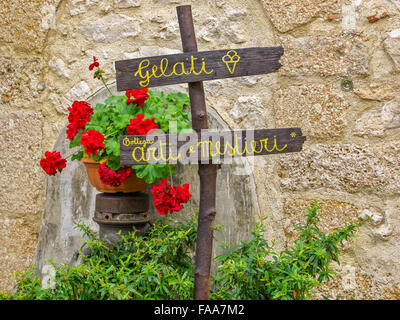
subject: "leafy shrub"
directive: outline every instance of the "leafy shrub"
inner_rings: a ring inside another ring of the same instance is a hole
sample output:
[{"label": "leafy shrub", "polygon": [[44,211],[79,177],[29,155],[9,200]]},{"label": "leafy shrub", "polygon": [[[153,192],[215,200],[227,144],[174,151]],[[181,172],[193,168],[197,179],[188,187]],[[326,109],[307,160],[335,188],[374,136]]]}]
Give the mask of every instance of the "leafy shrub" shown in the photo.
[{"label": "leafy shrub", "polygon": [[[56,270],[52,287],[43,288],[32,267],[16,276],[17,284],[13,293],[0,293],[0,299],[179,299],[193,299],[193,287],[194,271],[192,257],[197,231],[195,220],[171,224],[168,219],[158,221],[151,227],[147,236],[135,238],[135,231],[123,237],[121,243],[112,246],[97,239],[97,234],[82,224],[77,224],[86,237],[85,242],[90,252],[82,256],[83,264],[75,266],[53,264]],[[296,227],[299,231],[299,236],[290,249],[277,253],[273,249],[263,237],[264,230],[262,222],[256,224],[256,228],[252,232],[253,238],[249,241],[243,241],[237,246],[224,245],[224,253],[216,258],[220,264],[211,282],[212,286],[211,299],[308,299],[310,290],[332,276],[333,270],[328,267],[332,260],[338,262],[338,245],[355,233],[362,223],[349,223],[328,234],[321,233],[317,225],[319,219],[317,213],[320,208],[320,203],[313,202],[307,212],[307,223]]]},{"label": "leafy shrub", "polygon": [[152,227],[146,237],[135,237],[135,231],[125,236],[121,234],[121,242],[113,246],[98,239],[96,234],[83,224],[77,224],[86,237],[85,242],[89,249],[87,254],[82,256],[83,264],[75,266],[53,264],[56,271],[52,287],[42,289],[41,282],[36,275],[33,267],[23,272],[17,274],[15,292],[9,295],[3,294],[3,299],[45,299],[64,300],[75,299],[82,300],[89,299],[93,300],[110,299],[192,299],[193,284],[192,261],[191,255],[197,232],[195,223],[192,219],[185,224],[179,223],[175,227],[161,220]]},{"label": "leafy shrub", "polygon": [[298,225],[295,229],[299,230],[299,236],[292,247],[279,253],[274,252],[273,249],[263,237],[264,230],[261,222],[256,224],[256,228],[252,232],[253,238],[247,242],[242,241],[238,246],[225,245],[225,253],[216,258],[220,263],[218,270],[213,282],[214,286],[214,291],[211,296],[214,299],[273,299],[306,299],[311,289],[332,277],[333,270],[329,268],[329,264],[333,260],[339,263],[338,256],[338,245],[352,236],[363,222],[346,224],[342,227],[337,229],[329,234],[325,234],[320,231],[317,225],[320,220],[317,213],[322,203],[313,202],[307,210],[307,220],[305,225]]}]

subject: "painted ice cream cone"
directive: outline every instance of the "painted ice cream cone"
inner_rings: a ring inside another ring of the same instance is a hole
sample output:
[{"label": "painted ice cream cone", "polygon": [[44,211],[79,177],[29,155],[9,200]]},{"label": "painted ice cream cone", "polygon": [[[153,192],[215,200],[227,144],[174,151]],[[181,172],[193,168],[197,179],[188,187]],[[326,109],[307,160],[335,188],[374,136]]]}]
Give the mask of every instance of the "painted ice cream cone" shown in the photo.
[{"label": "painted ice cream cone", "polygon": [[232,74],[235,72],[236,64],[239,62],[240,58],[236,51],[232,50],[229,50],[226,55],[222,57],[222,60],[226,65],[230,73]]}]

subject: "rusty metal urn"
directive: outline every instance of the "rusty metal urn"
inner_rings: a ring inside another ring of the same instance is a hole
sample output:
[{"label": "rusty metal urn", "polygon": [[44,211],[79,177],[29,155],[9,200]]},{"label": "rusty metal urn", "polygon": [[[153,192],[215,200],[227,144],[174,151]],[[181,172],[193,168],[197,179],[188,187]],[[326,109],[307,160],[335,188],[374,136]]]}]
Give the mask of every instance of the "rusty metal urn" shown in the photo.
[{"label": "rusty metal urn", "polygon": [[125,235],[132,231],[132,227],[135,226],[137,230],[136,235],[140,236],[144,235],[150,226],[149,200],[149,196],[145,193],[141,192],[136,192],[134,193],[100,193],[96,195],[95,211],[93,220],[99,224],[100,230],[99,228],[100,239],[113,243],[115,243],[119,241],[121,237],[118,233]]}]

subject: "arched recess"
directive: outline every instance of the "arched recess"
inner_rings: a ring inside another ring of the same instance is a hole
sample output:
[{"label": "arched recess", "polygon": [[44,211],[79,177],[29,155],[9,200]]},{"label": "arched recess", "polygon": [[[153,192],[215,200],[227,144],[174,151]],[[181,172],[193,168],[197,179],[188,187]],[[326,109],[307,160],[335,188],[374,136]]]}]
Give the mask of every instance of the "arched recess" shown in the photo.
[{"label": "arched recess", "polygon": [[[59,263],[66,263],[72,265],[78,263],[77,256],[83,242],[80,231],[74,227],[73,221],[82,221],[98,232],[98,226],[92,219],[94,212],[95,196],[98,192],[89,184],[83,164],[77,161],[69,161],[66,168],[59,175],[47,177],[40,233],[34,261],[40,276],[43,276],[52,270],[49,259]],[[234,160],[233,164],[223,164],[218,172],[217,181],[217,214],[215,223],[224,227],[215,233],[214,250],[214,256],[222,252],[219,244],[225,243],[236,244],[241,240],[249,239],[253,223],[259,214],[258,204],[250,159],[240,158]],[[199,181],[197,165],[178,165],[174,179],[175,184],[190,183],[190,191],[193,196],[183,210],[175,215],[178,219],[182,220],[193,216],[199,205]],[[213,129],[231,129],[212,107],[208,106],[209,127]],[[59,134],[53,149],[61,152],[63,156],[71,154],[64,127]],[[104,101],[109,95],[106,89],[101,89],[86,99],[93,106]],[[183,91],[182,86],[163,87],[163,91]],[[151,202],[150,207],[153,217],[159,216]],[[110,85],[110,89],[114,94],[118,94],[115,83]]]}]

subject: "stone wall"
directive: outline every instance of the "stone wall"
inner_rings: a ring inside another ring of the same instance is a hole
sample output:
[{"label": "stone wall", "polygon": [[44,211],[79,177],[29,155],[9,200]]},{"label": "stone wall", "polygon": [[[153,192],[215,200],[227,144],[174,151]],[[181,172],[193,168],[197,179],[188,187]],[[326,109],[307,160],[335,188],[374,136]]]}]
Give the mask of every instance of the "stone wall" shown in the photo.
[{"label": "stone wall", "polygon": [[[205,82],[207,101],[232,128],[267,128],[291,126],[300,126],[307,137],[303,152],[281,156],[257,157],[254,162],[254,174],[260,210],[267,219],[268,239],[277,241],[280,249],[291,244],[293,237],[293,224],[301,220],[306,206],[312,198],[324,202],[324,228],[329,229],[359,217],[374,214],[372,221],[363,227],[358,236],[343,247],[341,266],[335,266],[339,274],[325,287],[314,294],[318,297],[322,294],[332,298],[399,298],[400,160],[400,3],[396,0],[207,0],[191,1],[167,0],[15,0],[1,1],[0,8],[0,235],[0,291],[10,289],[9,274],[25,267],[32,261],[40,225],[45,177],[38,163],[45,150],[51,150],[67,118],[67,109],[75,99],[84,99],[102,86],[87,69],[94,55],[99,59],[109,81],[115,79],[113,61],[141,56],[174,53],[182,50],[175,9],[179,4],[192,4],[199,50],[280,45],[284,46],[283,67],[275,74]],[[380,19],[372,23],[366,18],[375,14]]]}]

